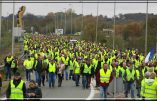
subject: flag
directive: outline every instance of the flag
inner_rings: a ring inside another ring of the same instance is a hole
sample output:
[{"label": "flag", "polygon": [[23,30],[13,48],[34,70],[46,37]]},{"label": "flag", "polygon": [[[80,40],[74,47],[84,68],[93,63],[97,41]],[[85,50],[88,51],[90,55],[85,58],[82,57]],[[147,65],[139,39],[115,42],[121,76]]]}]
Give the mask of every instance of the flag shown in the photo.
[{"label": "flag", "polygon": [[154,53],[155,49],[153,47],[151,50],[147,55],[145,59],[145,63],[147,63],[147,62],[152,60],[154,56]]}]

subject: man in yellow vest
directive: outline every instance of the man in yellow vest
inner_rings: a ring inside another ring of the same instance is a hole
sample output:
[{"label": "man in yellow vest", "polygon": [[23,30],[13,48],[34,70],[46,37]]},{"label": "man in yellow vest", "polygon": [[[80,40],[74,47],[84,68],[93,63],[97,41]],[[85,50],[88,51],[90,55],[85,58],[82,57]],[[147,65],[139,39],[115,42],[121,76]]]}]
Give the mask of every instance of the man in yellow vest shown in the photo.
[{"label": "man in yellow vest", "polygon": [[24,61],[23,65],[26,69],[26,80],[29,81],[30,81],[31,77],[31,73],[33,68],[33,63],[30,57],[30,56],[27,57],[29,58]]},{"label": "man in yellow vest", "polygon": [[4,66],[6,78],[5,78],[7,81],[8,77],[10,81],[11,77],[11,65],[13,58],[13,56],[11,55],[7,55],[9,56],[6,56],[5,60],[4,58],[5,66]]},{"label": "man in yellow vest", "polygon": [[137,92],[137,96],[140,98],[141,85],[141,81],[142,81],[144,77],[144,72],[145,74],[146,70],[144,67],[144,63],[143,63],[137,68],[136,69],[136,86]]},{"label": "man in yellow vest", "polygon": [[11,70],[14,76],[15,72],[16,74],[17,68],[18,61],[16,57],[14,57],[11,63]]},{"label": "man in yellow vest", "polygon": [[80,74],[80,58],[77,58],[77,61],[74,61],[74,69],[73,73],[74,71],[75,82],[76,86],[79,86],[79,82]]},{"label": "man in yellow vest", "polygon": [[88,57],[88,59],[86,59],[82,69],[82,79],[83,89],[86,89],[84,88],[88,89],[90,85],[90,81],[92,80],[90,80],[91,78],[90,74],[91,76],[91,70],[92,66],[91,61]]},{"label": "man in yellow vest", "polygon": [[70,71],[69,76],[69,80],[71,80],[73,75],[73,69],[74,65],[73,67],[74,62],[74,58],[72,58],[74,57],[70,58],[69,63],[69,69]]},{"label": "man in yellow vest", "polygon": [[14,76],[14,79],[10,81],[6,92],[6,97],[11,99],[15,99],[13,100],[17,99],[15,100],[20,99],[21,100],[25,98],[26,88],[25,82],[22,80],[21,81],[21,76],[19,72],[16,72]]},{"label": "man in yellow vest", "polygon": [[48,70],[49,80],[48,78],[49,84],[49,88],[56,86],[55,85],[56,71],[56,63],[54,59],[52,61],[52,58],[48,64]]},{"label": "man in yellow vest", "polygon": [[145,98],[153,98],[154,99],[155,98],[156,100],[157,96],[157,82],[155,81],[156,73],[155,72],[151,72],[149,77],[150,78],[146,79],[145,80],[142,86],[143,86],[142,92],[143,90],[143,95],[141,95]]},{"label": "man in yellow vest", "polygon": [[100,89],[100,97],[103,98],[107,98],[107,90],[109,86],[109,85],[113,79],[113,75],[115,75],[115,71],[114,70],[112,71],[110,70],[108,64],[106,63],[104,63],[103,68],[100,69],[97,75],[98,81],[99,81]]},{"label": "man in yellow vest", "polygon": [[131,88],[131,98],[134,98],[134,91],[135,83],[134,85],[136,74],[135,73],[135,69],[134,69],[132,64],[133,64],[130,60],[128,63],[128,67],[125,72],[124,75],[124,79],[125,79],[127,84],[126,87],[127,88],[126,91],[125,96],[127,99],[128,95],[128,94]]}]

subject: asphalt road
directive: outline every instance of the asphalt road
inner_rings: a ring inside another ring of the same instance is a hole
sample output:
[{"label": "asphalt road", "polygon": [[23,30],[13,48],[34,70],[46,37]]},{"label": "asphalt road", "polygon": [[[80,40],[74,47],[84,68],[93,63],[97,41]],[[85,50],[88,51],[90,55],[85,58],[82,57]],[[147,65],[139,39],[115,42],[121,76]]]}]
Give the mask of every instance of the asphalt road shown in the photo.
[{"label": "asphalt road", "polygon": [[[42,94],[43,99],[75,99],[73,100],[77,99],[81,99],[85,100],[86,98],[86,100],[99,99],[100,97],[99,88],[96,89],[94,84],[95,84],[95,80],[92,80],[91,85],[92,86],[88,89],[83,89],[82,86],[82,80],[80,77],[80,86],[76,87],[75,84],[76,83],[72,80],[63,80],[62,85],[61,87],[56,86],[58,85],[58,80],[56,79],[55,83],[55,87],[53,88],[49,88],[48,83],[49,82],[45,82],[45,86],[41,86]],[[115,98],[125,98],[123,92],[118,93],[120,94],[116,94]],[[110,92],[114,92],[109,89],[108,88],[109,95],[106,96],[109,98],[114,98],[114,95]],[[31,79],[34,79],[34,74],[32,74],[31,77]],[[27,88],[28,86],[28,82],[26,82]],[[136,96],[136,88],[135,90],[135,98]],[[114,86],[110,86],[111,88]],[[130,93],[129,96],[130,98]],[[4,98],[5,100],[5,95]]]}]

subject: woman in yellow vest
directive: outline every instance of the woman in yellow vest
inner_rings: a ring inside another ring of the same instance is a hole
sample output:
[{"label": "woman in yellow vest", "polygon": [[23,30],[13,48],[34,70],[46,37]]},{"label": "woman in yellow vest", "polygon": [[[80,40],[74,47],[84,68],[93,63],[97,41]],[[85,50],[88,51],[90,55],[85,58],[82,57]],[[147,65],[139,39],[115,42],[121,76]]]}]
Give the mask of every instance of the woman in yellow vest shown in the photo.
[{"label": "woman in yellow vest", "polygon": [[16,100],[14,99],[18,100],[17,99],[21,100],[25,98],[26,90],[26,86],[24,81],[22,79],[21,81],[21,76],[19,72],[16,72],[14,76],[14,79],[10,81],[6,92],[6,97],[12,99]]}]

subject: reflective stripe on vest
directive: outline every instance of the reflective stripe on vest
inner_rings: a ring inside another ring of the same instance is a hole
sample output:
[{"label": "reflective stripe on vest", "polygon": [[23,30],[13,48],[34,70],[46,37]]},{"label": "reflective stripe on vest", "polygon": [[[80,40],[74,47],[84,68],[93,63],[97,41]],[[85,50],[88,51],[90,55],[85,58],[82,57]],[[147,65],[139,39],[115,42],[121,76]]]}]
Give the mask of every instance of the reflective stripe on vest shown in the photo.
[{"label": "reflective stripe on vest", "polygon": [[104,83],[109,83],[110,78],[111,74],[111,72],[108,68],[105,74],[104,69],[100,69],[100,82],[102,83],[106,82]]},{"label": "reflective stripe on vest", "polygon": [[144,85],[144,94],[143,94],[145,98],[157,98],[157,83],[155,81],[150,85],[145,82]]},{"label": "reflective stripe on vest", "polygon": [[23,85],[24,81],[22,79],[21,81],[17,87],[15,87],[14,83],[13,85],[13,80],[11,80],[10,84],[11,82],[11,91],[10,98],[13,99],[20,99],[24,98],[22,89],[23,87]]}]

